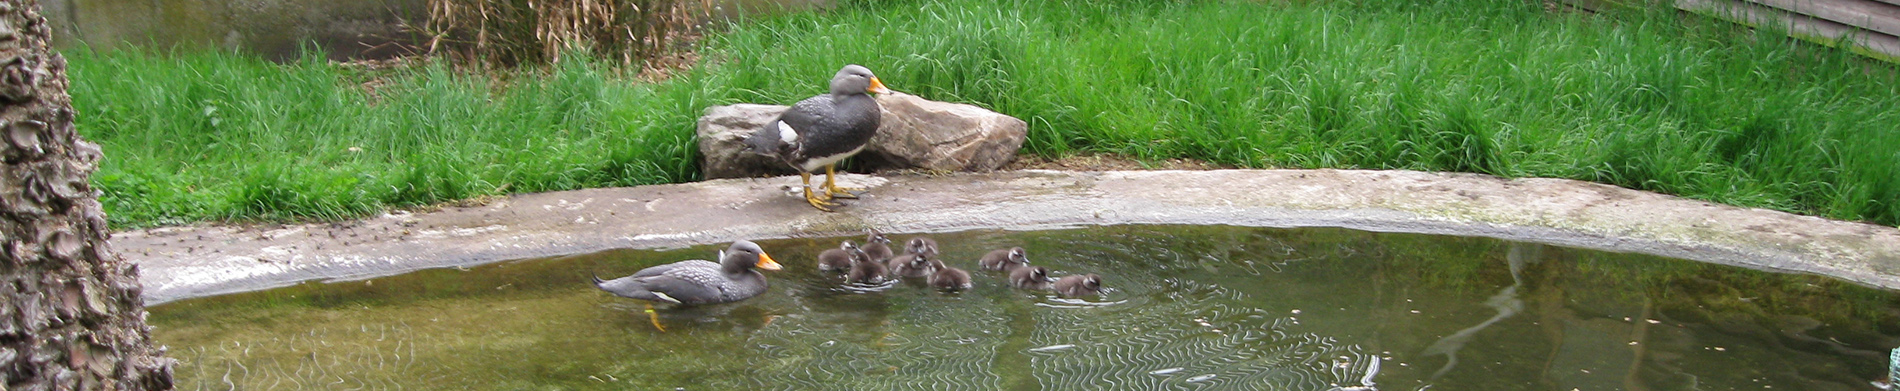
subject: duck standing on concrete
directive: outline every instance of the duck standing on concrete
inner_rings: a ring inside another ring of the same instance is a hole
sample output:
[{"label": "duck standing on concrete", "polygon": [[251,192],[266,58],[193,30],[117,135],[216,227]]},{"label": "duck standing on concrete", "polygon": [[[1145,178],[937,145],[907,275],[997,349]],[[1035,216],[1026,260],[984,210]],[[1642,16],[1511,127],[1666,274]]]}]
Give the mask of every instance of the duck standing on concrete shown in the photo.
[{"label": "duck standing on concrete", "polygon": [[979,260],[979,265],[983,270],[1000,271],[1008,271],[1030,264],[1027,259],[1025,250],[1020,247],[1011,247],[1013,248],[993,250]]},{"label": "duck standing on concrete", "polygon": [[[861,151],[878,129],[881,111],[876,100],[869,93],[885,94],[890,92],[868,68],[853,64],[841,68],[831,80],[829,94],[814,96],[796,103],[775,120],[753,134],[745,140],[753,152],[778,158],[799,171],[804,183],[804,197],[809,204],[822,211],[830,212],[829,206],[837,206],[833,198],[858,198],[852,192],[862,190],[837,187],[834,179],[836,163]],[[811,174],[821,167],[825,169],[826,177],[822,188],[823,198],[813,194],[810,181]]]},{"label": "duck standing on concrete", "polygon": [[645,268],[630,276],[610,280],[592,279],[598,288],[618,296],[648,301],[647,312],[656,328],[664,331],[650,303],[669,303],[681,305],[696,305],[732,302],[751,298],[766,291],[768,287],[767,279],[755,269],[780,270],[781,266],[752,241],[740,240],[719,253],[720,263],[702,260],[689,260]]}]

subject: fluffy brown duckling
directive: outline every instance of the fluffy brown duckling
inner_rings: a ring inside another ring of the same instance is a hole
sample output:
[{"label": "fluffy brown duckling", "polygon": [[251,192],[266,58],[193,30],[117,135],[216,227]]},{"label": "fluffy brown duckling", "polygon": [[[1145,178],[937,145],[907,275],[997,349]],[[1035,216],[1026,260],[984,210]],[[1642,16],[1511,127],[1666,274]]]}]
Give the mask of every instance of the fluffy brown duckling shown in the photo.
[{"label": "fluffy brown duckling", "polygon": [[847,240],[842,242],[839,248],[832,249],[828,249],[820,253],[818,257],[818,269],[822,271],[844,271],[850,268],[854,261],[853,257],[864,253],[856,243]]},{"label": "fluffy brown duckling", "polygon": [[1101,278],[1098,274],[1089,273],[1090,274],[1064,276],[1054,282],[1054,290],[1060,295],[1066,297],[1095,296],[1101,291]]},{"label": "fluffy brown duckling", "polygon": [[905,247],[905,252],[909,254],[922,254],[933,258],[938,255],[938,243],[927,237],[920,236],[912,238],[908,241]]},{"label": "fluffy brown duckling", "polygon": [[1047,290],[1051,288],[1051,284],[1054,280],[1049,275],[1049,269],[1038,266],[1025,266],[1016,268],[1010,272],[1009,279],[1011,285],[1017,288],[1033,290]]},{"label": "fluffy brown duckling", "polygon": [[890,246],[891,240],[875,230],[867,230],[867,234],[866,243],[860,248],[866,253],[870,260],[877,262],[883,262],[891,258],[895,255]]},{"label": "fluffy brown duckling", "polygon": [[941,266],[937,271],[931,274],[928,278],[928,282],[930,286],[940,289],[949,290],[959,290],[971,288],[972,284],[970,274],[963,270],[955,267]]},{"label": "fluffy brown duckling", "polygon": [[929,255],[921,254],[904,254],[891,259],[888,263],[891,275],[898,277],[927,277],[938,269],[942,267],[943,263],[933,260]]},{"label": "fluffy brown duckling", "polygon": [[988,253],[979,261],[979,265],[983,270],[1002,271],[1007,271],[1029,264],[1025,251],[1022,247],[1011,247],[1013,248],[995,250]]},{"label": "fluffy brown duckling", "polygon": [[853,258],[853,262],[846,276],[847,283],[871,284],[873,285],[883,283],[888,277],[888,268],[884,263],[871,259],[860,250],[857,257]]}]

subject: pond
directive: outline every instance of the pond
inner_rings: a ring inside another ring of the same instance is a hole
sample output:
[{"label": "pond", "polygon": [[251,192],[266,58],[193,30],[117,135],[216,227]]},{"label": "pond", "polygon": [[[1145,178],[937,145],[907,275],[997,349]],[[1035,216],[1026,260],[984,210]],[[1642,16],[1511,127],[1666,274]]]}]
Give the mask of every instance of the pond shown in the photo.
[{"label": "pond", "polygon": [[[1325,228],[1279,229],[1214,226],[1111,226],[1047,231],[974,231],[932,234],[948,263],[973,272],[975,288],[950,294],[907,281],[880,289],[855,289],[813,266],[816,254],[852,237],[757,241],[786,269],[767,273],[772,289],[759,297],[733,304],[658,310],[665,333],[650,324],[641,303],[596,290],[589,276],[620,277],[647,266],[684,259],[710,259],[724,244],[663,251],[625,250],[427,271],[370,280],[303,284],[281,289],[178,301],[151,308],[154,336],[177,360],[178,389],[875,389],[1566,390],[1872,390],[1886,375],[1888,350],[1900,344],[1900,295],[1816,276],[1779,274],[1635,254],[1613,253],[1471,237],[1381,233]],[[990,249],[1024,246],[1032,263],[1064,274],[1099,273],[1110,290],[1095,298],[1069,299],[1010,288],[1000,273],[978,270],[974,261]],[[891,234],[899,244],[913,235]]]}]

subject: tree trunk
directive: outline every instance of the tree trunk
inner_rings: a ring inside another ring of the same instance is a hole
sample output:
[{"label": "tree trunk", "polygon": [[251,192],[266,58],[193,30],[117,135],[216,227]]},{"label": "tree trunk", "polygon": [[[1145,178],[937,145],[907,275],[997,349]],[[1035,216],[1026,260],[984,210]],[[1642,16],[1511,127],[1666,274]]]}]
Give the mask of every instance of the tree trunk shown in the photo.
[{"label": "tree trunk", "polygon": [[50,51],[50,31],[36,0],[7,0],[0,3],[0,161],[0,264],[0,391],[31,390],[151,390],[172,388],[172,362],[151,346],[135,265],[125,262],[107,245],[108,225],[88,178],[102,156],[99,146],[80,139],[75,132],[63,57]]}]

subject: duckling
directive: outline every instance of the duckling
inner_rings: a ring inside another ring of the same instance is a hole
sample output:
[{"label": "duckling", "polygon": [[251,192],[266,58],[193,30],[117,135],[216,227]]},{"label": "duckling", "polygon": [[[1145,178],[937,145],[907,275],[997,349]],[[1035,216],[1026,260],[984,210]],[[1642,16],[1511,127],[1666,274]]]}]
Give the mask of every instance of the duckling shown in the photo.
[{"label": "duckling", "polygon": [[1013,247],[1008,249],[1000,249],[992,251],[986,254],[979,262],[980,267],[985,270],[998,271],[1008,271],[1029,264],[1025,251],[1022,247]]},{"label": "duckling", "polygon": [[854,261],[853,257],[862,252],[859,245],[851,241],[847,240],[841,243],[839,248],[825,250],[818,255],[818,269],[821,271],[844,271],[850,268]]},{"label": "duckling", "polygon": [[934,262],[929,255],[921,254],[904,254],[891,259],[889,263],[890,274],[899,277],[927,277],[939,268],[942,262]]},{"label": "duckling", "polygon": [[938,243],[931,238],[920,236],[909,240],[906,245],[906,253],[915,254],[923,254],[932,257],[938,256]]},{"label": "duckling", "polygon": [[1082,275],[1072,275],[1063,277],[1057,280],[1054,284],[1054,290],[1060,295],[1066,297],[1093,296],[1099,293],[1101,289],[1101,277],[1096,274],[1090,273]]},{"label": "duckling", "polygon": [[848,272],[846,281],[850,283],[871,284],[880,284],[887,279],[888,270],[885,264],[871,259],[860,249],[853,258],[853,262]]},{"label": "duckling", "polygon": [[1049,269],[1038,266],[1025,266],[1016,268],[1010,272],[1009,280],[1012,286],[1023,289],[1036,290],[1047,290],[1051,288],[1051,283],[1053,279],[1049,277]]},{"label": "duckling", "polygon": [[880,233],[874,230],[867,230],[866,244],[860,247],[866,253],[870,260],[878,262],[883,262],[893,257],[894,253],[890,247],[891,241]]},{"label": "duckling", "polygon": [[945,290],[956,290],[967,289],[973,286],[971,282],[970,273],[958,268],[945,266],[938,262],[939,269],[928,277],[928,283],[933,287]]}]

